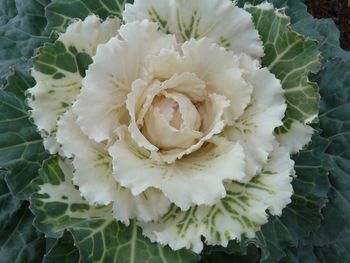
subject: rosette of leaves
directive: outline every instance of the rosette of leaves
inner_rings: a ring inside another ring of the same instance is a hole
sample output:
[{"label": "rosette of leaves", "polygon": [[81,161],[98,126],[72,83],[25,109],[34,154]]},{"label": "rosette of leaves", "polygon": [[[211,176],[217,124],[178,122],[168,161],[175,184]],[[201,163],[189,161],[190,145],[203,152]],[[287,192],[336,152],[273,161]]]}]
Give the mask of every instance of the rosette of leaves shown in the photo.
[{"label": "rosette of leaves", "polygon": [[[319,50],[323,55],[323,65],[320,73],[311,80],[319,82],[322,97],[320,114],[319,135],[314,136],[312,144],[294,157],[296,176],[293,181],[294,195],[280,217],[269,217],[269,221],[253,236],[244,231],[238,242],[232,241],[226,247],[206,247],[201,256],[203,262],[258,261],[316,261],[327,262],[330,252],[345,262],[348,241],[346,232],[349,212],[347,152],[347,113],[348,102],[347,75],[337,78],[337,82],[330,82],[331,76],[339,74],[349,65],[347,53],[340,50],[334,25],[327,21],[316,21],[306,13],[305,7],[300,2],[274,1],[275,8],[289,7],[285,9],[274,10],[266,4],[258,6],[246,6],[245,10],[250,13],[264,46],[265,55],[261,59],[262,67],[268,68],[281,82],[287,106],[283,125],[275,130],[275,137],[281,136],[280,142],[296,152],[305,142],[290,139],[282,136],[292,129],[298,133],[295,123],[303,128],[317,113],[318,98],[316,85],[308,80],[309,73],[316,73],[319,66]],[[46,148],[52,153],[58,151],[62,156],[62,146],[55,143],[57,131],[55,124],[49,129],[36,128],[29,120],[28,108],[24,100],[24,92],[36,84],[27,74],[16,71],[8,79],[6,88],[2,91],[2,118],[0,144],[1,166],[5,169],[1,174],[2,186],[1,191],[2,213],[1,248],[0,252],[5,262],[22,261],[36,262],[43,258],[45,262],[61,261],[68,262],[135,262],[197,262],[201,258],[186,250],[174,251],[168,247],[153,243],[143,235],[135,213],[127,226],[115,219],[115,210],[119,211],[131,201],[126,198],[121,206],[97,204],[91,201],[81,185],[74,178],[75,186],[71,183],[80,167],[71,161],[58,156],[50,157],[42,145],[42,135]],[[54,112],[59,117],[74,103],[74,97],[80,90],[82,79],[88,74],[86,70],[94,60],[97,44],[105,42],[112,36],[109,30],[118,28],[116,16],[121,20],[125,2],[111,1],[55,1],[46,7],[47,29],[42,23],[41,35],[54,30],[59,32],[57,41],[40,49],[33,61],[37,82],[36,87],[41,84],[44,98],[58,98],[56,105],[46,104],[47,114]],[[169,1],[153,1],[154,8],[145,7],[149,13],[137,12],[138,19],[148,18],[157,23],[160,29],[167,33],[172,33],[171,22],[166,23],[171,17],[176,20],[176,15],[167,16],[155,7]],[[7,5],[4,0],[4,18],[13,16],[20,20],[23,15],[19,10],[28,10],[38,4],[37,13],[43,18],[45,3],[30,1],[26,4]],[[193,21],[192,27],[184,17],[182,27],[184,36],[196,38],[196,27],[206,21],[200,13],[188,12]],[[197,234],[190,214],[186,212],[184,220],[175,220],[177,229],[186,237],[192,232],[195,239]],[[219,210],[219,216],[213,215],[211,223],[205,223],[205,218],[196,225],[210,226],[214,234],[218,224],[214,221],[221,216]],[[33,41],[29,48],[29,56],[21,58],[27,62],[31,52],[41,44]],[[33,216],[28,209],[28,204],[18,199],[28,199],[31,194],[31,210],[35,215],[33,228]],[[237,209],[220,211],[237,218],[245,213],[234,214]],[[99,156],[101,170],[106,166],[106,153]],[[95,29],[86,34],[77,34],[73,29],[83,31],[85,26]],[[21,36],[19,32],[16,38],[10,39],[21,49]],[[80,36],[78,43],[69,37],[69,32]],[[289,19],[285,14],[291,15],[293,30],[289,27]],[[90,14],[97,14],[102,21],[91,18]],[[259,230],[259,226],[249,226],[245,229]],[[6,32],[10,32],[11,23],[7,23]],[[37,37],[32,33],[26,35],[29,39]],[[97,146],[93,151],[101,153],[102,149]],[[46,242],[41,232],[50,237]],[[259,5],[259,1],[251,1],[251,5]],[[308,36],[319,41],[318,46],[314,40],[308,40]],[[215,240],[219,245],[224,239],[220,238]],[[134,206],[129,214],[140,208]],[[227,42],[220,43],[228,50]],[[304,38],[292,30],[305,34]],[[96,44],[90,42],[85,39],[93,39]],[[73,146],[78,140],[70,140]],[[172,209],[169,214],[179,213]],[[269,213],[275,214],[271,206]],[[10,54],[7,59],[16,58]],[[342,217],[333,215],[341,213]],[[41,41],[48,41],[47,37]]]}]

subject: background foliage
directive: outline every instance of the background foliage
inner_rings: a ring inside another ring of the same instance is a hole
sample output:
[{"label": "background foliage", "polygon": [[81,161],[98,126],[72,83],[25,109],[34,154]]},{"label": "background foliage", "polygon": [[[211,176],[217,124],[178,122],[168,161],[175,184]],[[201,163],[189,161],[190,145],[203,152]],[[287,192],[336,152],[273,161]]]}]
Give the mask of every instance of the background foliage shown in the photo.
[{"label": "background foliage", "polygon": [[[291,25],[293,29],[311,39],[317,39],[319,49],[322,53],[322,68],[318,74],[310,76],[311,80],[318,83],[322,99],[320,106],[319,123],[314,125],[318,131],[310,145],[298,155],[294,156],[298,178],[294,180],[293,185],[295,192],[292,203],[284,210],[282,216],[271,218],[268,224],[264,225],[254,240],[246,240],[240,244],[231,241],[228,248],[214,247],[207,247],[201,256],[201,262],[292,262],[329,262],[334,259],[338,262],[349,262],[350,254],[350,68],[350,54],[339,47],[339,33],[333,21],[326,19],[318,20],[309,15],[302,0],[272,0],[275,7],[284,8],[286,13],[291,17]],[[48,156],[41,144],[41,137],[37,134],[35,126],[30,122],[25,101],[25,90],[34,85],[34,80],[29,76],[30,58],[38,47],[55,39],[56,35],[52,30],[62,31],[74,17],[83,18],[91,12],[98,13],[102,19],[111,14],[119,16],[126,1],[106,0],[0,0],[0,83],[3,87],[0,91],[0,246],[0,257],[3,262],[79,262],[79,252],[70,232],[63,232],[61,238],[46,238],[32,226],[33,218],[27,201],[33,190],[32,180],[38,177],[38,170],[42,163]],[[154,262],[178,262],[182,259],[186,262],[195,262],[199,260],[184,253],[180,258],[171,256],[159,259],[154,258]],[[242,5],[246,3],[257,4],[264,1],[258,0],[245,1],[239,0],[237,4]]]}]

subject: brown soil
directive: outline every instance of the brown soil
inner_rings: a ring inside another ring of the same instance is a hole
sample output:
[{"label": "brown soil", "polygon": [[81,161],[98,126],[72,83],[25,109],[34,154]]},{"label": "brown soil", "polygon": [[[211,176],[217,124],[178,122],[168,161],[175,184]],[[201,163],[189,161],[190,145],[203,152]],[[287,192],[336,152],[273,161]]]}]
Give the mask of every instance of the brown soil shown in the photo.
[{"label": "brown soil", "polygon": [[334,19],[334,20],[337,25],[339,29],[341,34],[340,39],[342,49],[350,50],[350,7],[348,7],[348,0],[305,0],[306,5],[308,6],[308,10],[314,17],[319,18],[330,18]]}]

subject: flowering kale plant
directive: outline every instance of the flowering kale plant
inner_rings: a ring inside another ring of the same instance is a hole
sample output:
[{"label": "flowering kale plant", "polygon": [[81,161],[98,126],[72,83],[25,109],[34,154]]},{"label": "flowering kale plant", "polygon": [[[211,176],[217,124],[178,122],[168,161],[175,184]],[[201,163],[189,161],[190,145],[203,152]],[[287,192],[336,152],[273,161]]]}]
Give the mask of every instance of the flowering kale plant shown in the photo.
[{"label": "flowering kale plant", "polygon": [[333,257],[347,263],[350,243],[350,175],[349,129],[350,117],[349,86],[350,54],[339,48],[337,29],[330,20],[314,20],[308,13],[302,1],[158,0],[51,0],[6,1],[1,2],[0,69],[3,76],[0,106],[0,169],[1,213],[0,256],[3,262],[104,262],[326,262]]}]

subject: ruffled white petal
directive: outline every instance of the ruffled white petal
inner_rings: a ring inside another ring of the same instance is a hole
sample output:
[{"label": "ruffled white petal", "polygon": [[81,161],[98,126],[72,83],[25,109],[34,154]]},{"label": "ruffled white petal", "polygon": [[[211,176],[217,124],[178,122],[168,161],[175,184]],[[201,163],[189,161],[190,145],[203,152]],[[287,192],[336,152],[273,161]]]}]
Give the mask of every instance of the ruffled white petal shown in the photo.
[{"label": "ruffled white petal", "polygon": [[[195,74],[188,72],[184,72],[179,74],[177,73],[174,74],[168,79],[163,82],[158,81],[154,81],[148,86],[146,91],[139,93],[138,98],[134,99],[134,107],[139,106],[134,109],[130,109],[129,112],[134,112],[137,116],[137,123],[141,125],[143,124],[143,119],[145,115],[152,103],[155,97],[163,91],[174,91],[179,92],[186,95],[191,101],[195,103],[205,100],[207,96],[207,92],[206,87],[204,82],[198,78]],[[140,89],[145,89],[146,83],[137,81],[139,83],[144,85],[144,88],[137,88]]]},{"label": "ruffled white petal", "polygon": [[58,39],[64,43],[66,47],[72,46],[76,48],[79,52],[85,52],[91,56],[95,55],[96,51],[98,45],[102,43],[106,43],[109,39],[117,34],[117,30],[120,25],[119,19],[115,18],[107,18],[102,24],[98,17],[94,15],[90,15],[83,20],[85,21],[78,20],[70,25],[67,29],[65,33],[61,34]]},{"label": "ruffled white petal", "polygon": [[203,248],[203,244],[201,240],[202,236],[205,238],[205,242],[210,245],[221,245],[226,247],[229,241],[233,239],[241,240],[242,235],[252,239],[261,225],[267,222],[267,215],[265,211],[268,210],[273,215],[280,215],[282,210],[291,200],[290,198],[293,192],[291,184],[292,177],[290,175],[292,172],[294,163],[290,158],[288,152],[282,148],[276,148],[271,155],[267,164],[262,171],[247,184],[240,184],[233,182],[226,184],[227,196],[220,201],[215,205],[211,207],[204,205],[192,208],[185,212],[173,206],[169,212],[165,214],[162,218],[153,222],[145,223],[140,223],[143,229],[143,233],[151,239],[165,245],[169,245],[174,250],[185,248],[190,249],[199,254]]},{"label": "ruffled white petal", "polygon": [[127,4],[123,16],[126,22],[147,19],[158,23],[161,30],[175,34],[178,40],[182,42],[194,38],[208,37],[222,46],[237,53],[245,53],[255,58],[259,58],[263,56],[263,47],[258,33],[253,24],[251,15],[244,10],[237,7],[230,0],[204,0],[200,1],[196,0],[172,0],[168,1],[150,0],[136,0],[133,5]]},{"label": "ruffled white petal", "polygon": [[43,131],[41,132],[41,136],[43,139],[43,144],[45,149],[51,154],[59,153],[61,155],[63,154],[60,146],[56,138],[56,132],[53,132],[49,134]]},{"label": "ruffled white petal", "polygon": [[287,133],[281,133],[277,135],[276,136],[276,137],[280,144],[286,148],[291,154],[299,152],[305,145],[311,141],[311,138],[314,132],[314,129],[310,126],[309,125],[300,123],[300,122],[295,121],[293,122],[292,122],[291,126]]},{"label": "ruffled white petal", "polygon": [[157,189],[153,189],[151,188],[141,194],[137,196],[132,195],[129,190],[123,189],[120,185],[120,189],[118,194],[117,201],[113,205],[113,217],[120,221],[124,223],[129,224],[129,219],[136,218],[142,222],[148,222],[156,219],[165,214],[169,209],[171,202],[164,196],[162,192]]},{"label": "ruffled white petal", "polygon": [[61,69],[59,73],[63,73],[65,77],[58,79],[54,79],[52,75],[47,75],[33,69],[31,73],[37,82],[35,86],[27,91],[31,95],[28,99],[28,105],[32,108],[31,112],[31,116],[39,130],[40,131],[45,131],[50,134],[56,130],[57,120],[69,107],[79,93],[80,90],[82,77],[77,73],[72,73]]},{"label": "ruffled white petal", "polygon": [[193,103],[199,102],[205,100],[207,96],[206,83],[193,73],[191,72],[185,72],[181,73],[176,73],[169,79],[162,83],[163,90],[168,89],[168,91],[175,91],[183,94],[187,96]]},{"label": "ruffled white petal", "polygon": [[76,122],[76,117],[71,111],[67,111],[61,118],[58,123],[57,141],[62,145],[62,150],[65,156],[70,157],[74,157],[73,162],[75,170],[73,179],[74,183],[78,186],[81,193],[90,204],[108,204],[116,198],[115,194],[117,191],[117,183],[112,176],[112,160],[105,149],[105,145],[96,143],[85,136],[80,129]]},{"label": "ruffled white petal", "polygon": [[[33,68],[31,73],[37,83],[34,87],[28,90],[29,97],[28,100],[28,105],[32,108],[31,115],[40,132],[46,134],[44,146],[53,154],[58,152],[59,148],[55,140],[56,125],[59,118],[64,112],[66,112],[80,91],[82,78],[78,71],[75,73],[69,72],[60,68],[56,68],[56,73],[52,75],[41,73]],[[73,49],[77,52],[85,52],[92,56],[94,53],[98,44],[105,43],[110,37],[115,35],[119,26],[119,20],[116,18],[110,18],[102,23],[96,16],[92,15],[87,17],[84,21],[78,20],[68,26],[66,33],[60,34],[59,39],[64,45],[67,50]]]},{"label": "ruffled white petal", "polygon": [[[156,93],[149,94],[149,91],[152,91],[154,89],[159,90],[159,83],[157,82],[153,83],[149,86],[147,82],[137,79],[132,84],[132,88],[131,92],[127,95],[126,105],[128,112],[130,116],[130,124],[128,127],[129,132],[133,140],[137,143],[139,147],[143,147],[150,151],[156,151],[159,149],[149,141],[141,132],[138,125],[137,120],[137,113],[141,112],[142,115],[146,113],[146,110],[143,114],[140,108],[145,107],[146,103],[142,103],[147,100],[147,98],[151,96],[152,100]],[[147,106],[147,110],[152,102],[151,100]],[[143,122],[143,116],[142,119],[138,118]]]},{"label": "ruffled white petal", "polygon": [[132,82],[144,76],[147,83],[146,61],[148,56],[158,54],[162,48],[170,48],[174,46],[176,41],[172,36],[166,35],[159,31],[156,24],[145,21],[122,25],[119,31],[120,37],[112,38],[109,42],[104,45],[99,45],[92,64],[87,72],[83,82],[83,87],[76,103],[74,104],[73,109],[78,117],[78,122],[83,132],[93,139],[98,142],[111,139],[114,131],[120,124],[124,124],[128,122],[128,117],[125,121],[126,112],[125,103],[127,95],[131,90]]},{"label": "ruffled white petal", "polygon": [[78,186],[82,196],[91,204],[105,204],[113,203],[113,217],[129,225],[129,219],[136,218],[141,221],[148,221],[156,219],[167,211],[170,205],[170,201],[160,192],[154,189],[149,189],[143,193],[137,196],[132,195],[130,191],[120,186],[115,180],[112,175],[112,160],[105,148],[105,144],[92,141],[87,136],[83,134],[76,122],[76,117],[71,111],[67,111],[59,121],[57,135],[58,142],[62,145],[62,150],[67,157],[73,157],[74,172],[73,183]]},{"label": "ruffled white petal", "polygon": [[164,96],[168,99],[170,99],[177,103],[178,107],[178,111],[177,109],[174,114],[177,115],[174,117],[173,115],[170,124],[174,125],[174,127],[178,128],[186,127],[190,128],[194,130],[198,130],[200,128],[201,124],[201,118],[198,111],[196,107],[190,99],[186,96],[181,93],[175,92],[163,92]]},{"label": "ruffled white petal", "polygon": [[[170,164],[159,163],[150,159],[149,152],[141,148],[137,147],[125,131],[121,131],[125,134],[120,135],[120,139],[114,145],[109,148],[109,153],[113,158],[114,176],[121,185],[130,189],[133,194],[137,195],[151,187],[160,189],[169,200],[174,203],[182,209],[186,210],[192,205],[208,204],[213,205],[221,198],[225,196],[225,189],[223,185],[223,180],[240,180],[245,176],[244,169],[244,158],[241,146],[223,139],[217,139],[213,140],[201,149],[187,157]],[[203,189],[210,189],[210,191],[203,191]]]},{"label": "ruffled white petal", "polygon": [[236,122],[233,126],[225,130],[225,133],[231,141],[238,141],[244,149],[247,165],[246,171],[250,178],[255,175],[256,172],[259,172],[262,166],[267,160],[269,154],[273,149],[273,144],[275,140],[274,129],[282,124],[282,120],[286,107],[286,106],[283,96],[283,91],[279,80],[265,68],[253,72],[250,76],[254,89],[252,96],[252,101],[244,113]]}]

